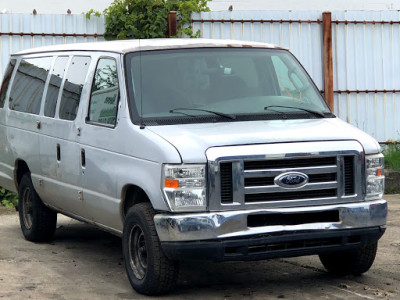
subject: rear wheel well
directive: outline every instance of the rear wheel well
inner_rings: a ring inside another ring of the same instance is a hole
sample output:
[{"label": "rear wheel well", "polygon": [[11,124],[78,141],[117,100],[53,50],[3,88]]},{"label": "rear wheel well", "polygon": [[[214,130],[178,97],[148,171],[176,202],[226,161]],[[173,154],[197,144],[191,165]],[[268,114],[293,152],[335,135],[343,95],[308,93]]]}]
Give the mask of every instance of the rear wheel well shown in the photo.
[{"label": "rear wheel well", "polygon": [[26,173],[30,173],[30,170],[28,166],[25,161],[21,160],[17,160],[15,163],[14,176],[14,180],[17,190],[19,189],[19,185],[24,174]]},{"label": "rear wheel well", "polygon": [[127,213],[130,208],[135,205],[139,203],[146,202],[150,202],[149,198],[145,192],[144,191],[144,190],[137,186],[133,185],[130,185],[126,187],[125,186],[123,196],[124,194],[123,201],[123,218],[125,219]]}]

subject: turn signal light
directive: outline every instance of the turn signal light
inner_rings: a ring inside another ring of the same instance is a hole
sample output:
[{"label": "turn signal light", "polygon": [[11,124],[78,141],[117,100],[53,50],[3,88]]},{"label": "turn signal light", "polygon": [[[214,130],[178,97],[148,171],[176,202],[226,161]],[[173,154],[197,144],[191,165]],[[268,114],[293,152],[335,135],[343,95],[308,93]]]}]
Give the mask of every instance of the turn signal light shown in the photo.
[{"label": "turn signal light", "polygon": [[164,182],[164,187],[167,188],[179,188],[179,182],[178,180],[166,179]]}]

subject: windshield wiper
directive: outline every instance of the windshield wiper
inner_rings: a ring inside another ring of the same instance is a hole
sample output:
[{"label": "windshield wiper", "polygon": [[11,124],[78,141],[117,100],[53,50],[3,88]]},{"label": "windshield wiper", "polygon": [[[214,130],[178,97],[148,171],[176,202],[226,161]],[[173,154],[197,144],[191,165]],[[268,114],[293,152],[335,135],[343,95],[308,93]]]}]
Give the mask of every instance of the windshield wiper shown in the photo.
[{"label": "windshield wiper", "polygon": [[182,110],[185,111],[189,110],[194,111],[200,111],[209,113],[213,114],[226,118],[233,120],[237,119],[236,118],[236,116],[228,114],[227,114],[220,112],[203,109],[195,108],[174,108],[176,109],[172,109],[168,112],[172,113],[182,111]]},{"label": "windshield wiper", "polygon": [[280,108],[295,109],[307,112],[319,117],[325,118],[326,116],[325,114],[321,112],[308,109],[299,107],[286,106],[276,105],[265,106],[264,110],[268,110],[270,108]]}]

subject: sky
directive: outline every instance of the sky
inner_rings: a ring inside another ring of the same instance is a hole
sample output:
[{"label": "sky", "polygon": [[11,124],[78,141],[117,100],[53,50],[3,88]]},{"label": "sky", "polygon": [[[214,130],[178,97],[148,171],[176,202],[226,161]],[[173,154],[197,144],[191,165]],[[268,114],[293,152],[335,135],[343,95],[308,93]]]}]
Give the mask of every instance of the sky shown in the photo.
[{"label": "sky", "polygon": [[[400,10],[400,0],[214,0],[208,3],[210,8],[215,11],[227,10],[232,5],[233,10],[328,10],[332,11],[335,10]],[[7,13],[31,13],[35,9],[37,13],[42,14],[54,13],[61,14],[65,14],[69,8],[73,14],[85,13],[91,9],[102,11],[111,4],[113,0],[28,0],[0,0],[0,12]]]}]

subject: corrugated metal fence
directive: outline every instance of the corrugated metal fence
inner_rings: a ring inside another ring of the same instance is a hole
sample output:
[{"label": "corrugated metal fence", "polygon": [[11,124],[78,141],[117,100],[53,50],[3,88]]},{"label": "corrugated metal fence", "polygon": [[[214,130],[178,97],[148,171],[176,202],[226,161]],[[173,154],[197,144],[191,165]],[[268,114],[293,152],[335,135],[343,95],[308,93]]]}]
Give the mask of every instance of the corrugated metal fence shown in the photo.
[{"label": "corrugated metal fence", "polygon": [[[396,11],[374,12],[358,11],[339,12],[335,10],[332,14],[334,101],[334,112],[341,118],[369,133],[382,142],[389,139],[400,140],[400,14]],[[193,29],[201,31],[201,36],[207,38],[228,38],[268,42],[289,48],[299,59],[311,75],[320,89],[324,90],[322,38],[322,11],[234,11],[232,12],[210,12],[193,15]],[[0,74],[1,78],[10,54],[23,49],[45,45],[103,40],[104,18],[93,17],[89,20],[83,15],[46,15],[0,14],[0,47],[1,51]]]},{"label": "corrugated metal fence", "polygon": [[339,117],[371,134],[381,142],[391,139],[400,140],[400,24],[400,13],[396,12],[332,12],[333,28],[332,27],[333,36],[334,81],[335,91],[335,111]]},{"label": "corrugated metal fence", "polygon": [[61,15],[39,14],[35,15],[29,14],[0,14],[0,47],[1,51],[0,68],[0,77],[1,79],[8,62],[10,54],[22,50],[34,47],[49,45],[84,42],[103,40],[102,36],[104,32],[104,17],[92,17],[88,20],[84,14],[67,14]]},{"label": "corrugated metal fence", "polygon": [[[400,140],[400,15],[398,11],[387,12],[348,11],[350,12],[332,12],[332,21],[334,84],[334,111],[341,118],[369,133],[381,142],[391,139]],[[235,11],[231,12],[210,12],[193,15],[193,29],[201,31],[201,36],[207,38],[222,38],[268,42],[289,48],[299,59],[313,78],[320,89],[324,89],[323,69],[322,36],[322,12],[316,11]]]}]

